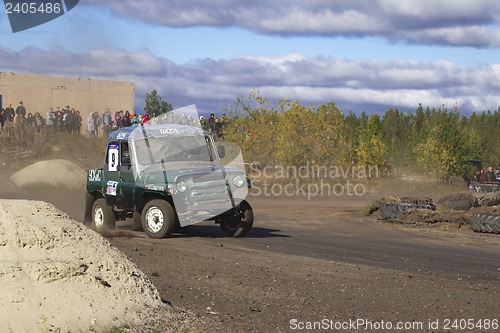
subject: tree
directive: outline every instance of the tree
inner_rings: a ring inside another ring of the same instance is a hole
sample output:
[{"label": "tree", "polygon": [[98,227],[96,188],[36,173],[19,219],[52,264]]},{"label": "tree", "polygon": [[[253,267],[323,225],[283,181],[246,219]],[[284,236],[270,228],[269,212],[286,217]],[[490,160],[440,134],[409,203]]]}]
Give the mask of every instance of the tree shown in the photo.
[{"label": "tree", "polygon": [[151,119],[154,115],[158,115],[166,113],[172,111],[173,109],[172,105],[167,102],[168,101],[163,101],[161,97],[157,93],[157,92],[154,88],[151,92],[146,94],[146,97],[144,110],[148,114]]},{"label": "tree", "polygon": [[413,164],[411,158],[411,146],[409,145],[411,136],[411,116],[406,113],[399,112],[399,110],[390,108],[383,115],[381,122],[381,130],[383,142],[387,146],[389,162],[394,167],[407,167],[407,162],[411,165]]},{"label": "tree", "polygon": [[348,126],[344,118],[343,112],[336,106],[334,102],[330,102],[319,105],[312,119],[313,125],[313,130],[311,134],[315,144],[311,147],[314,155],[314,160],[321,166],[326,166],[332,164],[336,166],[348,166],[352,164],[355,149],[352,145]]},{"label": "tree", "polygon": [[453,176],[463,176],[466,171],[467,166],[466,161],[473,156],[473,152],[478,150],[479,145],[479,138],[476,131],[461,126],[462,123],[458,110],[449,111],[445,110],[434,110],[430,119],[431,128],[426,138],[422,143],[415,147],[415,152],[418,157],[418,163],[433,173],[440,182],[449,184]]},{"label": "tree", "polygon": [[346,134],[349,146],[349,161],[352,165],[357,159],[356,153],[359,145],[359,141],[360,133],[362,128],[361,123],[361,119],[357,117],[355,113],[349,110],[349,114],[344,119],[346,127]]},{"label": "tree", "polygon": [[377,167],[381,172],[386,172],[388,168],[388,163],[387,148],[382,139],[381,126],[380,117],[376,114],[368,118],[368,120],[361,132],[359,144],[357,151],[358,165],[370,167]]}]

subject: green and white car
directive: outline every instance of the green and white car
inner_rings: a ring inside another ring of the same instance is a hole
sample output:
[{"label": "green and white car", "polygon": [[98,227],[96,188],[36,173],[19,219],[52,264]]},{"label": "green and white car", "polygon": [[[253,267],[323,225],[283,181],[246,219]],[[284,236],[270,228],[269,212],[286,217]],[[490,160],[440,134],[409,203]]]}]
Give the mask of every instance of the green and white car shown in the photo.
[{"label": "green and white car", "polygon": [[143,230],[151,238],[162,238],[169,235],[177,228],[182,228],[202,221],[213,220],[220,225],[225,234],[229,236],[244,236],[253,226],[253,209],[245,199],[250,185],[242,160],[223,165],[222,160],[226,154],[224,145],[217,145],[209,134],[201,128],[176,124],[160,124],[154,125],[122,128],[110,133],[105,160],[103,168],[88,170],[87,176],[85,217],[84,222],[98,231],[115,226],[115,221],[133,218],[132,229]]}]

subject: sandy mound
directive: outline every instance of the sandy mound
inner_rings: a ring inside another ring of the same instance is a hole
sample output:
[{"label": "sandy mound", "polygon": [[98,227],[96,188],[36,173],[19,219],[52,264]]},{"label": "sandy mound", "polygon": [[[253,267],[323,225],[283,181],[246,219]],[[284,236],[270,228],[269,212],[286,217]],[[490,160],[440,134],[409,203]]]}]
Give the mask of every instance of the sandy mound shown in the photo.
[{"label": "sandy mound", "polygon": [[0,332],[82,332],[107,330],[112,327],[128,327],[135,331],[148,331],[148,327],[161,323],[162,328],[175,328],[181,315],[162,302],[156,289],[145,275],[131,262],[105,239],[80,223],[73,220],[50,204],[39,201],[15,200],[0,200],[0,294],[2,298],[0,305]]},{"label": "sandy mound", "polygon": [[53,159],[55,160],[41,161],[31,165],[13,174],[10,178],[18,187],[42,185],[57,186],[64,186],[71,189],[81,189],[85,187],[86,181],[86,171],[72,162],[61,159]]}]

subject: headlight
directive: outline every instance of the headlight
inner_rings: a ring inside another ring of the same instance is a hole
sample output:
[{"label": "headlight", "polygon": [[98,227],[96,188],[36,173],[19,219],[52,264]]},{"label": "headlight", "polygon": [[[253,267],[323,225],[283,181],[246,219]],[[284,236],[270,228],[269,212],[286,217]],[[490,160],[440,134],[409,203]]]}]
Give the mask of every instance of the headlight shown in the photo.
[{"label": "headlight", "polygon": [[235,176],[232,181],[235,186],[238,187],[242,187],[245,183],[245,178],[239,175],[237,176]]},{"label": "headlight", "polygon": [[182,193],[183,191],[184,193],[187,189],[187,185],[185,181],[179,181],[181,182],[177,183],[177,190]]}]

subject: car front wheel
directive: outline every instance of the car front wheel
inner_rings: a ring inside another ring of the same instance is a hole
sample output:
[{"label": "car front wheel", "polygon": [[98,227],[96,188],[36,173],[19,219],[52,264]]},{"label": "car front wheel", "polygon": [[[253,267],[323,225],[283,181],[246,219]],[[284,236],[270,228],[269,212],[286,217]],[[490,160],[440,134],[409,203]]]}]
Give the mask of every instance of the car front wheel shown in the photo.
[{"label": "car front wheel", "polygon": [[167,201],[159,199],[155,199],[148,202],[144,207],[142,213],[142,227],[147,235],[152,238],[162,238],[171,234],[175,226],[175,213],[171,205]]},{"label": "car front wheel", "polygon": [[223,218],[219,221],[221,228],[227,236],[236,237],[241,237],[245,235],[249,232],[253,225],[254,216],[252,208],[247,201],[243,200],[231,215],[227,216]]}]

